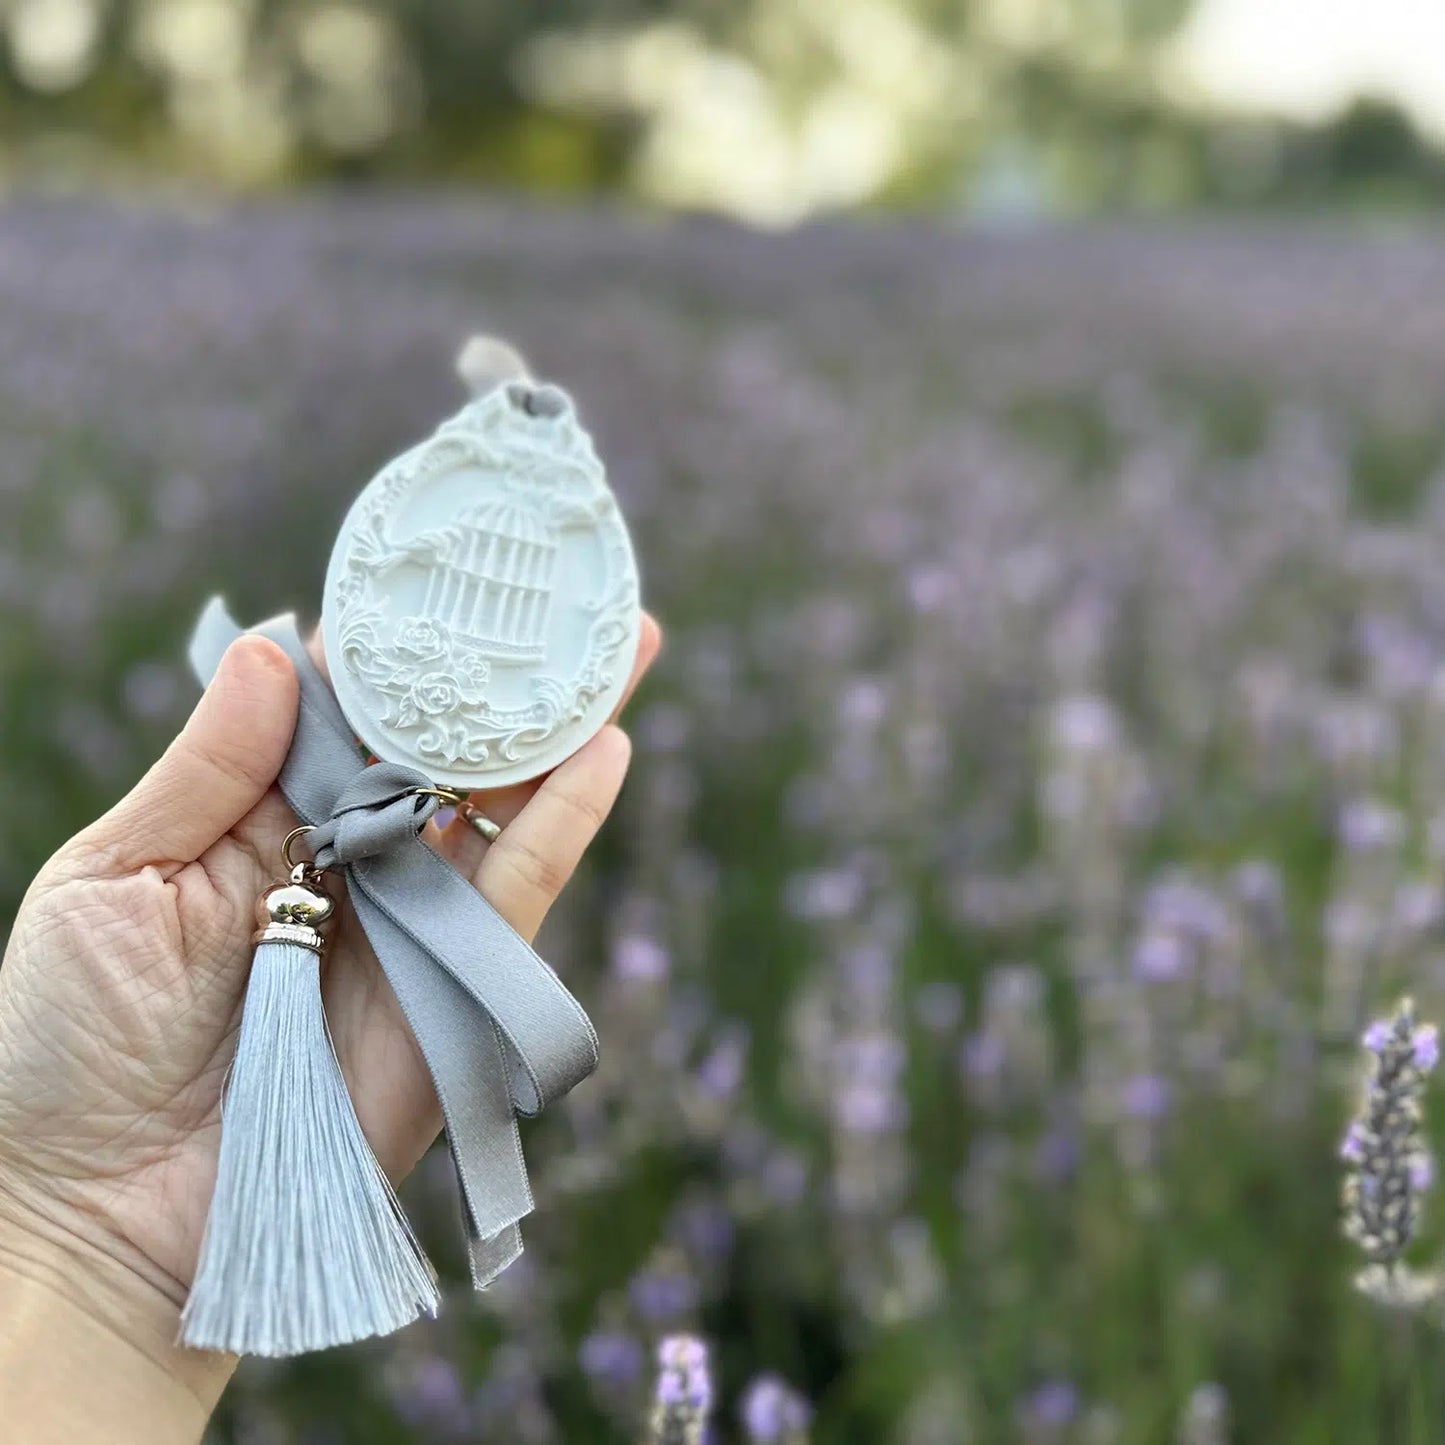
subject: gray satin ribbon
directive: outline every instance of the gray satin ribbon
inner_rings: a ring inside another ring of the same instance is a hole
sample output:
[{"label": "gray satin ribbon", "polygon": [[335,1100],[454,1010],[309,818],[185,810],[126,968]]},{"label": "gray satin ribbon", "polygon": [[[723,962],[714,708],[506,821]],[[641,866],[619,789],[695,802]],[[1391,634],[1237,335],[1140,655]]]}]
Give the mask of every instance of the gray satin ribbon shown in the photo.
[{"label": "gray satin ribbon", "polygon": [[[318,863],[343,874],[356,913],[414,1034],[434,1083],[462,1193],[473,1282],[482,1288],[522,1252],[518,1222],[532,1207],[515,1115],[534,1115],[589,1075],[597,1064],[597,1035],[582,1008],[549,967],[473,887],[418,837],[439,801],[417,793],[431,781],[416,769],[385,762],[366,765],[331,689],[311,662],[289,613],[249,629],[275,641],[289,654],[300,681],[299,718],[278,786],[300,820],[315,827],[307,840]],[[213,675],[226,648],[242,632],[218,597],[204,609],[189,647],[190,664],[204,685]]]}]

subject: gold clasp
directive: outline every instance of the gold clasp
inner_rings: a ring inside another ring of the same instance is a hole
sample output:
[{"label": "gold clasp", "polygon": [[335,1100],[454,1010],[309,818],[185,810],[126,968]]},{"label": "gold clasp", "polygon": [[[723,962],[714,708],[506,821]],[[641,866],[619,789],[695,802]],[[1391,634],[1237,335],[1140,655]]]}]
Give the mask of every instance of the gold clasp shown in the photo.
[{"label": "gold clasp", "polygon": [[501,828],[477,808],[471,801],[467,793],[439,786],[428,786],[415,789],[415,795],[434,796],[448,806],[455,808],[459,817],[488,842],[495,842],[500,835]]},{"label": "gold clasp", "polygon": [[414,791],[414,796],[431,796],[440,800],[443,804],[454,808],[460,806],[466,799],[466,794],[451,789],[438,786],[417,787]]},{"label": "gold clasp", "polygon": [[293,872],[298,868],[305,868],[316,872],[314,862],[299,861],[292,857],[291,850],[295,842],[314,830],[314,825],[301,825],[288,832],[281,845],[281,854],[288,873]]},{"label": "gold clasp", "polygon": [[314,860],[298,860],[293,858],[291,850],[296,841],[314,830],[314,825],[301,825],[288,832],[281,845],[281,854],[291,885],[317,885],[327,870],[317,865]]}]

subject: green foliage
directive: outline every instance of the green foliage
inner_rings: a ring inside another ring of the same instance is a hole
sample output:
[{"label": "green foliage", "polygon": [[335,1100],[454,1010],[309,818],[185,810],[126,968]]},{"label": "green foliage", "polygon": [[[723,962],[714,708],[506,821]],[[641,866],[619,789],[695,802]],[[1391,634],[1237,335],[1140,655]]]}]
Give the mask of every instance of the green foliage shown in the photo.
[{"label": "green foliage", "polygon": [[1432,202],[1442,163],[1398,108],[1370,100],[1319,129],[1215,116],[1180,100],[1159,60],[1191,9],[1189,0],[1054,0],[1030,6],[949,0],[540,0],[524,5],[468,0],[12,0],[0,10],[1,163],[15,181],[48,185],[166,179],[225,189],[271,189],[308,181],[362,184],[394,179],[563,193],[617,193],[663,207],[728,211],[777,224],[820,212],[871,207],[1062,213],[1165,210],[1202,205],[1412,207]]}]

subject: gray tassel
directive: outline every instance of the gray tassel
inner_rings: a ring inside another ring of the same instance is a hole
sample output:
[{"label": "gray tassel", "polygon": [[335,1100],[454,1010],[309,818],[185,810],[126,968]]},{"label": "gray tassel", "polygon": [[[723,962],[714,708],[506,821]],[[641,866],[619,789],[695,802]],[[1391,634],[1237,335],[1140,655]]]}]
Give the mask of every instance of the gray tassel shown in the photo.
[{"label": "gray tassel", "polygon": [[439,1307],[436,1277],[359,1125],[329,1034],[320,992],[320,925],[331,914],[333,904],[303,864],[292,873],[292,883],[271,889],[261,901],[266,925],[258,936],[236,1051],[224,1094],[219,1169],[194,1283],[183,1311],[181,1340],[190,1347],[276,1357],[295,1355],[390,1332]]}]

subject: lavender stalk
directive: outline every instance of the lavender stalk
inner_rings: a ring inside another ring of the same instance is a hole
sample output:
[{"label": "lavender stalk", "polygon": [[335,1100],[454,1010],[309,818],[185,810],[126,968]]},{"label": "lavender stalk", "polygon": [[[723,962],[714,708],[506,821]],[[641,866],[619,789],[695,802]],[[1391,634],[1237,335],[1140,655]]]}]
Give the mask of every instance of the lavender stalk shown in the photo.
[{"label": "lavender stalk", "polygon": [[1418,1274],[1407,1267],[1403,1259],[1416,1233],[1422,1200],[1433,1179],[1433,1162],[1421,1138],[1422,1101],[1428,1075],[1438,1063],[1439,1047],[1436,1026],[1416,1024],[1413,1001],[1403,998],[1391,1019],[1373,1022],[1361,1039],[1367,1055],[1367,1071],[1361,1104],[1342,1141],[1340,1153],[1347,1166],[1343,1190],[1344,1234],[1358,1246],[1369,1263],[1355,1281],[1362,1292],[1383,1303],[1413,1308],[1433,1298],[1439,1290],[1437,1277]]},{"label": "lavender stalk", "polygon": [[658,1350],[659,1371],[655,1388],[653,1411],[646,1445],[702,1445],[712,1401],[712,1386],[705,1343],[694,1336],[680,1334],[664,1338]]}]

